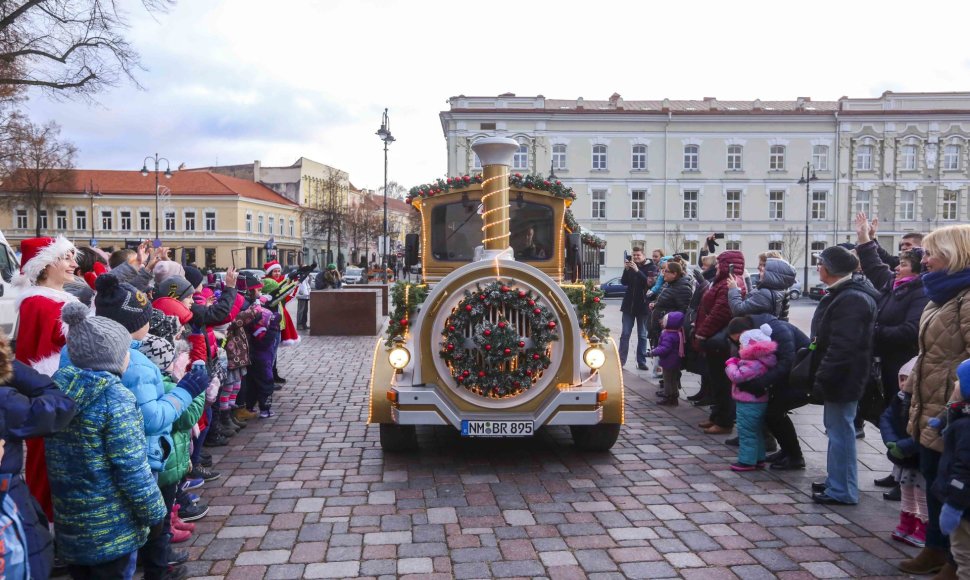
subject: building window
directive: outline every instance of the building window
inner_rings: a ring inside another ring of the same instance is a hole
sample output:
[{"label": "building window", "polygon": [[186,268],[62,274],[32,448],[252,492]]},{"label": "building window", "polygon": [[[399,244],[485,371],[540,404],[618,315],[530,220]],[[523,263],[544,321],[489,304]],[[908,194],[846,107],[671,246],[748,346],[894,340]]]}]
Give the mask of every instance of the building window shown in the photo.
[{"label": "building window", "polygon": [[825,220],[827,213],[827,191],[812,191],[811,212],[811,218],[814,220]]},{"label": "building window", "polygon": [[513,157],[513,169],[528,169],[528,145],[519,145]]},{"label": "building window", "polygon": [[958,201],[958,191],[950,190],[945,190],[942,199],[942,208],[941,219],[945,221],[953,221],[957,219]]},{"label": "building window", "polygon": [[785,191],[781,190],[769,192],[769,218],[773,220],[784,220],[784,203]]},{"label": "building window", "polygon": [[730,190],[726,192],[726,209],[725,218],[729,220],[737,220],[741,219],[741,202],[742,192],[739,190]]},{"label": "building window", "polygon": [[195,264],[196,260],[196,253],[195,248],[183,248],[182,260],[186,264]]},{"label": "building window", "polygon": [[164,227],[165,231],[176,231],[176,213],[173,209],[172,211],[166,211],[164,215]]},{"label": "building window", "polygon": [[855,209],[855,213],[864,212],[867,216],[871,214],[871,192],[867,191],[856,191]]},{"label": "building window", "polygon": [[631,219],[645,219],[646,195],[646,190],[633,190],[631,193]]},{"label": "building window", "polygon": [[740,145],[729,145],[727,151],[727,171],[742,171],[743,167],[743,147]]},{"label": "building window", "polygon": [[132,215],[130,211],[119,211],[120,231],[128,232],[132,230]]},{"label": "building window", "polygon": [[151,216],[149,211],[139,211],[139,223],[141,231],[149,231],[151,228]]},{"label": "building window", "polygon": [[601,266],[605,265],[605,249],[600,249],[598,253],[598,263],[597,265]]},{"label": "building window", "polygon": [[695,240],[685,240],[683,243],[683,251],[688,254],[688,263],[692,264],[696,264],[698,259],[699,241]]},{"label": "building window", "polygon": [[858,171],[868,171],[872,170],[872,164],[873,146],[869,145],[859,145],[856,152],[855,169]]},{"label": "building window", "polygon": [[248,233],[252,233],[253,217],[251,213],[247,211],[245,219],[245,231]]},{"label": "building window", "polygon": [[295,219],[291,218],[290,217],[289,224],[289,236],[292,237],[296,237],[295,234]]},{"label": "building window", "polygon": [[906,171],[912,171],[917,170],[917,145],[905,145],[901,148],[900,169]]},{"label": "building window", "polygon": [[698,219],[698,202],[699,192],[696,190],[687,190],[683,192],[683,218],[689,220],[694,220]]},{"label": "building window", "polygon": [[75,210],[75,230],[87,230],[87,215],[86,210]]},{"label": "building window", "polygon": [[607,170],[607,146],[603,145],[594,145],[592,152],[592,170]]},{"label": "building window", "polygon": [[566,158],[567,146],[564,144],[558,144],[553,146],[552,151],[552,162],[553,168],[562,170],[566,169]]},{"label": "building window", "polygon": [[275,223],[275,217],[273,216],[269,216],[268,219],[268,231],[271,235],[274,233]]},{"label": "building window", "polygon": [[914,191],[900,191],[899,210],[899,220],[906,221],[911,221],[915,220],[916,192]]},{"label": "building window", "polygon": [[688,145],[684,147],[684,171],[698,171],[699,153],[699,145]]},{"label": "building window", "polygon": [[481,161],[478,155],[473,153],[473,169],[482,169],[482,166]]},{"label": "building window", "polygon": [[635,170],[645,171],[647,168],[647,147],[644,145],[635,145],[632,149],[632,169]]},{"label": "building window", "polygon": [[184,221],[184,231],[196,231],[196,215],[195,211],[183,211]]},{"label": "building window", "polygon": [[943,166],[943,170],[960,170],[960,155],[961,147],[958,145],[947,145],[944,147]]},{"label": "building window", "polygon": [[112,216],[112,212],[109,210],[101,210],[101,230],[106,231],[113,230]]},{"label": "building window", "polygon": [[41,230],[48,230],[48,214],[47,210],[40,210],[38,213],[39,226]]},{"label": "building window", "polygon": [[205,211],[205,231],[210,232],[216,231],[216,211]]},{"label": "building window", "polygon": [[592,219],[606,219],[606,190],[592,190]]},{"label": "building window", "polygon": [[68,229],[68,219],[66,210],[55,210],[56,225],[57,229],[62,232]]},{"label": "building window", "polygon": [[826,243],[823,241],[813,241],[810,246],[811,260],[811,265],[815,266],[818,265],[818,254],[822,252],[826,248]]},{"label": "building window", "polygon": [[258,233],[262,234],[264,230],[264,216],[260,214],[257,218],[257,233]]},{"label": "building window", "polygon": [[768,250],[771,251],[779,251],[779,252],[783,251],[783,241],[770,241],[768,244]]},{"label": "building window", "polygon": [[29,227],[28,218],[28,213],[26,209],[18,209],[15,211],[16,219],[16,229],[26,229]]},{"label": "building window", "polygon": [[204,251],[205,262],[205,266],[207,269],[216,267],[216,248],[205,248]]},{"label": "building window", "polygon": [[741,242],[738,240],[729,240],[725,242],[725,250],[741,251]]},{"label": "building window", "polygon": [[826,145],[813,145],[812,164],[817,171],[828,171],[828,163],[829,147]]},{"label": "building window", "polygon": [[769,170],[776,171],[785,171],[785,146],[781,145],[774,145],[770,147],[769,160]]},{"label": "building window", "polygon": [[280,215],[278,225],[279,223],[279,235],[282,236],[284,235],[285,219],[281,216]]}]

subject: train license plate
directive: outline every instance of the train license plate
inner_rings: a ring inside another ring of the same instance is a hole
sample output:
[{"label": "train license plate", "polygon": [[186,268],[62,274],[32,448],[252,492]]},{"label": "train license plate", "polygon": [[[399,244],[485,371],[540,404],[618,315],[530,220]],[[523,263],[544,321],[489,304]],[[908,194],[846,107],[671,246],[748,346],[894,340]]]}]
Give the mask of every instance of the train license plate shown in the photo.
[{"label": "train license plate", "polygon": [[461,426],[461,435],[467,437],[521,437],[533,435],[534,429],[534,421],[513,421],[471,420],[463,420]]}]

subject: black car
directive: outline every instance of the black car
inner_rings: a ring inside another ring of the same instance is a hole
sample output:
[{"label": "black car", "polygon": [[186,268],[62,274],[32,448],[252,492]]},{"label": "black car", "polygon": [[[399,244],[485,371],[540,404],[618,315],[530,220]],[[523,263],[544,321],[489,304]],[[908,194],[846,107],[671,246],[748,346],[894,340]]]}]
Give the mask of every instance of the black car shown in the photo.
[{"label": "black car", "polygon": [[809,297],[814,300],[819,301],[828,293],[828,287],[825,283],[820,283],[820,284],[813,286],[809,289]]},{"label": "black car", "polygon": [[621,278],[617,277],[605,282],[600,285],[600,290],[604,292],[604,297],[622,297],[626,292],[626,286],[620,282]]}]

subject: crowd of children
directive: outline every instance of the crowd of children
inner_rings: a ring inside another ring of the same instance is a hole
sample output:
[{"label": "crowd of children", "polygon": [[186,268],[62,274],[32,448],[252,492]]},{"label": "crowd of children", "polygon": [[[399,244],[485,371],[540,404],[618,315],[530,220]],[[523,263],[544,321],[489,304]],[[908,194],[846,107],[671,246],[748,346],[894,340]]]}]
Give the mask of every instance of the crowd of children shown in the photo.
[{"label": "crowd of children", "polygon": [[207,515],[208,505],[194,492],[219,476],[205,447],[223,446],[252,419],[273,417],[272,394],[283,381],[274,367],[279,346],[300,340],[284,308],[308,269],[284,277],[278,262],[265,264],[266,279],[228,269],[223,286],[194,267],[166,260],[165,248],[122,250],[106,258],[90,248],[77,249],[64,238],[36,238],[22,242],[20,317],[15,354],[5,336],[0,335],[0,577],[7,579],[48,578],[57,560],[74,578],[132,578],[139,564],[148,580],[185,578],[188,553],[171,546],[191,538],[195,521]]}]

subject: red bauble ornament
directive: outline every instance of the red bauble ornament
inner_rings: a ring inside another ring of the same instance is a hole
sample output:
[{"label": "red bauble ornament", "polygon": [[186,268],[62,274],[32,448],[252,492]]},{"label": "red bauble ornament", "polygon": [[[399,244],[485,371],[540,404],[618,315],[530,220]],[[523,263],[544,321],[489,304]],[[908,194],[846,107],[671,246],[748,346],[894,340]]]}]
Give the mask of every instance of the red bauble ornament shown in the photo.
[{"label": "red bauble ornament", "polygon": [[521,290],[518,292],[518,296],[521,298],[523,298],[526,296],[526,292]]},{"label": "red bauble ornament", "polygon": [[500,288],[501,292],[506,293],[510,291],[510,288],[507,286],[503,286]]},{"label": "red bauble ornament", "polygon": [[464,376],[460,376],[457,379],[458,384],[463,382],[465,377]]},{"label": "red bauble ornament", "polygon": [[447,346],[447,350],[449,351],[453,351],[454,349],[454,344],[450,344],[450,342]]},{"label": "red bauble ornament", "polygon": [[470,371],[466,370],[464,372],[463,370],[462,376],[466,377],[470,375]]},{"label": "red bauble ornament", "polygon": [[540,308],[535,308],[533,312],[537,315],[541,314],[541,312],[542,312]]},{"label": "red bauble ornament", "polygon": [[532,358],[534,359],[532,360],[538,360],[540,359],[540,355],[538,354],[534,354]]},{"label": "red bauble ornament", "polygon": [[487,375],[486,374],[484,371],[479,371],[478,376],[478,377],[483,378]]},{"label": "red bauble ornament", "polygon": [[407,326],[409,321],[407,320],[409,319],[404,318],[399,321],[401,326]]},{"label": "red bauble ornament", "polygon": [[453,332],[455,331],[455,327],[453,326],[449,326],[448,328],[449,332]]},{"label": "red bauble ornament", "polygon": [[533,373],[531,370],[526,370],[525,372],[526,376],[530,376],[531,377]]},{"label": "red bauble ornament", "polygon": [[486,296],[484,294],[480,294],[482,295],[479,295],[479,299],[482,301],[486,300]]},{"label": "red bauble ornament", "polygon": [[598,303],[602,300],[598,297],[594,297],[593,300],[594,303]]},{"label": "red bauble ornament", "polygon": [[520,387],[520,382],[518,381],[514,381],[513,383],[513,387],[517,387],[516,388]]},{"label": "red bauble ornament", "polygon": [[487,329],[486,328],[483,332],[484,335],[486,336],[490,336],[491,334],[491,330]]},{"label": "red bauble ornament", "polygon": [[535,301],[533,300],[529,300],[528,303],[529,306],[535,306]]},{"label": "red bauble ornament", "polygon": [[484,348],[486,351],[490,351],[492,348],[492,346],[490,345],[485,345]]},{"label": "red bauble ornament", "polygon": [[548,328],[553,329],[556,327],[556,323],[554,321],[550,321],[548,324]]},{"label": "red bauble ornament", "polygon": [[504,328],[506,327],[506,323],[504,322],[499,322],[498,324],[499,328],[505,329]]},{"label": "red bauble ornament", "polygon": [[469,312],[473,311],[472,310],[472,306],[470,305],[466,305],[465,310]]},{"label": "red bauble ornament", "polygon": [[524,341],[520,341],[518,344],[518,345],[520,348],[524,348],[525,347],[525,343]]},{"label": "red bauble ornament", "polygon": [[511,354],[511,349],[507,348],[504,349],[504,354],[507,355]]}]

